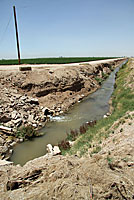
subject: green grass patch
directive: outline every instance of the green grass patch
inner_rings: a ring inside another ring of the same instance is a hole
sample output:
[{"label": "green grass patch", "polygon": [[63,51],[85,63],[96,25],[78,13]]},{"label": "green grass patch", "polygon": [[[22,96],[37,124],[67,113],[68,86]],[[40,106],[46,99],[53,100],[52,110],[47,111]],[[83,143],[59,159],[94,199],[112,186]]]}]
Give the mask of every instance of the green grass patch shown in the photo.
[{"label": "green grass patch", "polygon": [[[60,57],[58,58],[41,58],[25,59],[21,59],[21,64],[60,64],[75,63],[82,62],[95,61],[97,60],[112,59],[117,57]],[[17,59],[13,59],[9,60],[2,59],[1,61],[0,59],[0,65],[16,65],[18,64],[18,60]]]},{"label": "green grass patch", "polygon": [[[85,134],[83,135],[82,135],[76,139],[75,143],[71,149],[66,152],[69,154],[76,154],[77,152],[81,152],[78,154],[82,155],[84,154],[88,151],[88,147],[94,142],[92,141],[98,141],[98,143],[103,139],[108,137],[110,133],[111,133],[115,130],[113,130],[110,132],[109,130],[115,121],[119,119],[125,115],[127,111],[133,111],[134,109],[134,89],[131,89],[124,86],[129,75],[131,71],[129,69],[129,64],[125,64],[120,70],[117,75],[116,84],[117,86],[113,93],[112,97],[112,101],[113,111],[112,115],[107,118],[104,118],[98,121],[94,127],[89,127]],[[95,152],[99,152],[100,149],[98,148],[101,146],[98,146],[97,149],[92,150]],[[125,123],[123,122],[121,121],[121,123]],[[122,129],[121,132],[123,131]]]}]

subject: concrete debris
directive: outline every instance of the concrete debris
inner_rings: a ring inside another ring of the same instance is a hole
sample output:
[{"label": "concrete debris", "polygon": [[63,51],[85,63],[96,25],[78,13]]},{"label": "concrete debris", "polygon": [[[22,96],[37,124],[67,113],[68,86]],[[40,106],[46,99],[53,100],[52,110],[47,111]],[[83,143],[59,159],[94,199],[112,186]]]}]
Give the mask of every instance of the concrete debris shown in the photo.
[{"label": "concrete debris", "polygon": [[53,155],[60,155],[61,153],[61,152],[58,146],[51,147],[53,146],[50,144],[47,145],[47,150],[48,154]]},{"label": "concrete debris", "polygon": [[61,153],[61,152],[58,146],[54,146],[53,151],[53,155],[60,155]]},{"label": "concrete debris", "polygon": [[11,128],[0,125],[0,130],[5,132],[12,133],[13,131],[13,129]]},{"label": "concrete debris", "polygon": [[[9,101],[6,105],[1,106],[0,111],[1,116],[0,117],[0,122],[3,126],[7,126],[11,128],[16,127],[16,128],[20,126],[21,125],[25,125],[31,124],[33,127],[38,128],[39,126],[43,126],[42,127],[46,124],[43,124],[50,119],[46,117],[48,116],[46,115],[53,115],[54,111],[47,108],[48,107],[42,108],[43,107],[39,105],[39,103],[38,99],[25,96],[17,95],[17,97],[14,97],[14,93],[10,92],[8,94],[7,90],[3,91],[6,92],[7,95],[7,101]],[[10,96],[12,96],[12,98],[8,98]],[[14,99],[14,101],[10,101],[12,99]]]},{"label": "concrete debris", "polygon": [[13,165],[13,162],[11,162],[4,160],[0,160],[0,168],[2,166],[9,165]]},{"label": "concrete debris", "polygon": [[53,148],[51,144],[48,144],[47,147],[47,151],[48,153],[53,155]]}]

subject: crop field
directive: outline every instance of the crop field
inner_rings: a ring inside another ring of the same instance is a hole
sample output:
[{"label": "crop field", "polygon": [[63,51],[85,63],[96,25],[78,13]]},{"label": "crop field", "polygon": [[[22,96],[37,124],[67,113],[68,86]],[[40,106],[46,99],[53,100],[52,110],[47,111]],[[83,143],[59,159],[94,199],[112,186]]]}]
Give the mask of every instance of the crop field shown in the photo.
[{"label": "crop field", "polygon": [[[111,59],[116,57],[59,57],[57,58],[41,58],[25,59],[21,59],[21,64],[61,64],[74,63],[83,62],[94,61],[98,60]],[[2,59],[1,61],[0,59],[0,65],[14,65],[18,64],[18,60],[17,59],[13,59],[9,60]]]}]

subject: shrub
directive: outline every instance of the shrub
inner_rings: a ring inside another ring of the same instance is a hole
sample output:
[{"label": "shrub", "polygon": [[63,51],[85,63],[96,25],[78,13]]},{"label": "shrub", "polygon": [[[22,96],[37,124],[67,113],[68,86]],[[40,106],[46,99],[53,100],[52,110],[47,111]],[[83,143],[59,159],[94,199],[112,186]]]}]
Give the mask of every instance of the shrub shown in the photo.
[{"label": "shrub", "polygon": [[28,125],[30,126],[24,126],[18,129],[16,136],[19,138],[29,139],[38,135],[37,133],[32,126]]},{"label": "shrub", "polygon": [[63,140],[58,144],[58,145],[60,149],[66,150],[70,148],[70,146],[69,141]]}]

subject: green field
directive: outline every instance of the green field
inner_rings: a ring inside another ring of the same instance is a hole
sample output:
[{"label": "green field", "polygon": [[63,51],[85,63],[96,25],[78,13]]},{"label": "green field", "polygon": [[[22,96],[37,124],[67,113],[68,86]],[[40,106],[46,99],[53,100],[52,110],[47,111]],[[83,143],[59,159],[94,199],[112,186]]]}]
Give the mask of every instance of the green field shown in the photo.
[{"label": "green field", "polygon": [[[116,57],[60,57],[58,58],[39,58],[27,59],[23,59],[21,60],[21,64],[59,64],[74,63],[81,62],[94,61],[98,60],[111,59]],[[2,59],[1,61],[0,59],[0,65],[14,65],[18,64],[18,60],[17,59],[13,59],[9,60]]]}]

